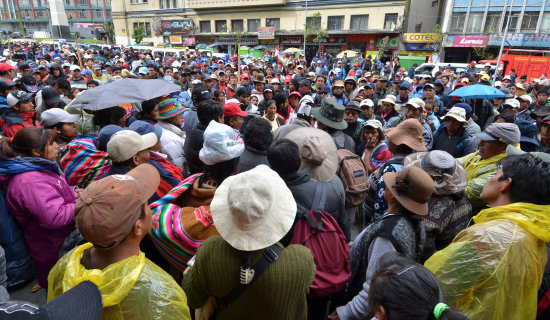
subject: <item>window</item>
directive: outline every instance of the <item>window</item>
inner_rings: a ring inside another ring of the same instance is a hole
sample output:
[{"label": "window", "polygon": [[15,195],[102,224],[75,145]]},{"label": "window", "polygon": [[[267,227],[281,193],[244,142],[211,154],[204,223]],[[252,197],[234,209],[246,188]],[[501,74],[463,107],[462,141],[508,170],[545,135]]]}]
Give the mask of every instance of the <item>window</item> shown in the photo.
[{"label": "window", "polygon": [[438,0],[434,0],[433,2],[432,0],[431,6],[434,7],[438,6],[439,2],[438,4],[439,1]]},{"label": "window", "polygon": [[306,25],[311,26],[316,26],[320,27],[321,25],[321,17],[319,16],[315,16],[317,17],[307,17],[306,20]]},{"label": "window", "polygon": [[215,31],[218,32],[227,32],[227,27],[226,20],[216,20],[215,23]]},{"label": "window", "polygon": [[[519,18],[520,12],[515,11],[517,12],[512,11],[512,13],[509,26],[509,31],[512,31],[516,29],[517,23]],[[508,22],[509,11],[507,11],[505,17],[504,21],[503,30],[506,28],[507,20]]]},{"label": "window", "polygon": [[488,12],[485,24],[484,31],[486,33],[497,33],[500,29],[500,25],[501,13],[499,12]]},{"label": "window", "polygon": [[280,28],[280,18],[266,18],[266,27],[274,27],[275,31],[278,31]]},{"label": "window", "polygon": [[541,20],[542,18],[539,32],[544,33],[549,33],[550,31],[550,13],[546,12],[542,15]]},{"label": "window", "polygon": [[163,9],[168,9],[177,8],[177,0],[160,0],[160,8]]},{"label": "window", "polygon": [[329,16],[327,22],[327,30],[342,30],[343,28],[343,26],[344,16]]},{"label": "window", "polygon": [[521,30],[535,30],[536,28],[539,16],[539,12],[525,12],[521,23]]},{"label": "window", "polygon": [[449,29],[450,32],[462,33],[464,29],[465,19],[466,13],[462,12],[454,12],[452,15],[450,24]]},{"label": "window", "polygon": [[420,33],[422,28],[422,23],[418,24],[416,24],[415,27],[415,32]]},{"label": "window", "polygon": [[352,30],[367,30],[368,28],[368,23],[369,15],[351,15],[350,28]]},{"label": "window", "polygon": [[200,33],[210,33],[211,31],[211,22],[209,21],[200,21],[199,23],[200,29]]},{"label": "window", "polygon": [[398,14],[396,13],[392,13],[388,14],[385,14],[384,25],[384,29],[388,29],[393,30],[397,26],[397,22]]},{"label": "window", "polygon": [[244,31],[244,24],[243,20],[231,20],[231,31],[233,32]]},{"label": "window", "polygon": [[[130,3],[133,4],[139,4],[146,3],[149,1],[147,0],[131,0]],[[66,0],[68,1],[70,0]]]},{"label": "window", "polygon": [[482,12],[471,12],[469,17],[468,24],[466,28],[466,33],[479,33],[480,31],[484,13]]},{"label": "window", "polygon": [[257,32],[257,29],[261,26],[260,21],[260,19],[248,19],[247,22],[247,31],[250,32]]},{"label": "window", "polygon": [[145,25],[145,32],[147,37],[151,37],[151,27],[149,22],[146,22]]}]

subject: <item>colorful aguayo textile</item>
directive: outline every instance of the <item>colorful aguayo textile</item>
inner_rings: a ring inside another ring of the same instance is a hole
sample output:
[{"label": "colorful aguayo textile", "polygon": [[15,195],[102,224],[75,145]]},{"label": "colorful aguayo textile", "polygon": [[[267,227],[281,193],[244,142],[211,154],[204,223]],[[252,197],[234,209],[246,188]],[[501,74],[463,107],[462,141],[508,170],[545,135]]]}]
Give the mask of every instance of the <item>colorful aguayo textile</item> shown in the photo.
[{"label": "colorful aguayo textile", "polygon": [[194,207],[181,207],[173,203],[179,196],[191,188],[195,182],[203,173],[199,173],[191,176],[184,180],[163,197],[150,205],[152,211],[153,223],[150,233],[155,244],[159,250],[167,260],[180,270],[184,270],[188,267],[187,263],[195,254],[198,248],[207,237],[211,236],[211,233],[216,232],[211,214],[204,206]]},{"label": "colorful aguayo textile", "polygon": [[75,185],[81,188],[86,188],[92,182],[104,173],[108,171],[112,162],[108,156],[107,152],[100,151],[97,147],[99,140],[95,137],[82,136],[72,141],[64,147],[60,154],[59,164],[67,179],[68,185]]}]

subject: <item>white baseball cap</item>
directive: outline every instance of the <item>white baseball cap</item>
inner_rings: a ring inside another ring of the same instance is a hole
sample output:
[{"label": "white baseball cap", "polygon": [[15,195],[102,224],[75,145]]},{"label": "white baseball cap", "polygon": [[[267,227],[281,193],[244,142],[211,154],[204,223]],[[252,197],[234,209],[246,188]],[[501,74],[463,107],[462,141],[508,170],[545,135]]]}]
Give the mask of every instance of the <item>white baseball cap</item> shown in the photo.
[{"label": "white baseball cap", "polygon": [[140,135],[140,134],[131,130],[121,130],[113,135],[107,144],[107,152],[110,158],[115,162],[122,162],[128,160],[141,151],[151,148],[157,143],[158,139],[154,131],[144,135]]},{"label": "white baseball cap", "polygon": [[81,70],[81,68],[77,65],[71,65],[70,67],[70,71]]},{"label": "white baseball cap", "polygon": [[374,104],[372,100],[370,99],[365,99],[360,102],[360,107],[367,105],[368,106],[372,108],[374,107]]},{"label": "white baseball cap", "polygon": [[514,108],[520,108],[520,102],[516,99],[506,99],[503,104],[503,106],[507,106],[506,105],[510,106]]},{"label": "white baseball cap", "polygon": [[59,108],[52,108],[42,112],[41,117],[40,125],[43,127],[49,127],[54,125],[58,123],[73,123],[77,121],[81,116],[77,114],[71,114],[64,110]]}]

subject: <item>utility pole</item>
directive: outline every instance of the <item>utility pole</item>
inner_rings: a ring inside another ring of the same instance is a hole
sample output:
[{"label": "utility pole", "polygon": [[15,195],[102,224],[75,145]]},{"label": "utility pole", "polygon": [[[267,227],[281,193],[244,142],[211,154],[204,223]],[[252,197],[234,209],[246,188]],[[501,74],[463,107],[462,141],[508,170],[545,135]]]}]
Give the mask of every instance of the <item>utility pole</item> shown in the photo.
[{"label": "utility pole", "polygon": [[306,0],[305,5],[305,13],[304,30],[304,54],[305,56],[306,48],[306,40],[307,42],[306,35],[306,30],[305,30],[307,26],[307,14],[308,4],[308,0]]},{"label": "utility pole", "polygon": [[494,73],[493,74],[493,84],[496,79],[496,78],[500,64],[504,46],[506,40],[510,22],[511,20],[512,4],[510,4],[510,8],[509,10],[508,17],[501,44],[497,61],[496,69]]}]

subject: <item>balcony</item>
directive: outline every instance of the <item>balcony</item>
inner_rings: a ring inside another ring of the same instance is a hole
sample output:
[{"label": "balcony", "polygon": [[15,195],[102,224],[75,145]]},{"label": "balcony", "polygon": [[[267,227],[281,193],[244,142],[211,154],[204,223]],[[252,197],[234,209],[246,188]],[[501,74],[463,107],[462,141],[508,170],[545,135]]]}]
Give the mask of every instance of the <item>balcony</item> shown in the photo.
[{"label": "balcony", "polygon": [[263,6],[285,5],[287,0],[188,0],[188,7],[191,9],[210,9],[214,7],[225,7],[223,8],[232,7],[242,7]]}]

